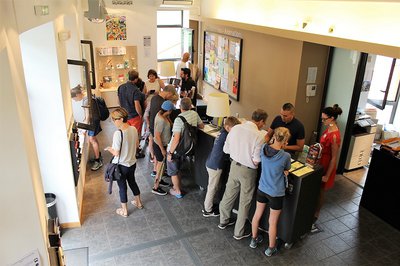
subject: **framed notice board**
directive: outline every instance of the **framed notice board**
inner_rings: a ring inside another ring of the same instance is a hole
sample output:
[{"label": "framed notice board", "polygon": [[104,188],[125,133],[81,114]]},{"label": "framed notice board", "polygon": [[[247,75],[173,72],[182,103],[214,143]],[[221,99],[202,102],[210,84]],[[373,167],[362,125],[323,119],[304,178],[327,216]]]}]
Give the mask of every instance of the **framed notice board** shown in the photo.
[{"label": "framed notice board", "polygon": [[203,77],[204,81],[208,83],[216,89],[226,92],[231,98],[237,101],[239,100],[239,89],[240,81],[241,63],[242,43],[242,39],[212,32],[204,32],[204,48]]}]

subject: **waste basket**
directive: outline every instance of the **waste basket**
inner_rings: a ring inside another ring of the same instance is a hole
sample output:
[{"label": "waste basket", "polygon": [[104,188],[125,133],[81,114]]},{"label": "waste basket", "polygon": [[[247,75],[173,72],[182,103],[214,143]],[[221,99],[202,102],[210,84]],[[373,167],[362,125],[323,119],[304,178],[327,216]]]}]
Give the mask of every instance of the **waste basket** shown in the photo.
[{"label": "waste basket", "polygon": [[56,205],[56,195],[52,193],[45,193],[46,203],[46,207],[47,205],[49,219],[53,219],[58,218],[57,210]]}]

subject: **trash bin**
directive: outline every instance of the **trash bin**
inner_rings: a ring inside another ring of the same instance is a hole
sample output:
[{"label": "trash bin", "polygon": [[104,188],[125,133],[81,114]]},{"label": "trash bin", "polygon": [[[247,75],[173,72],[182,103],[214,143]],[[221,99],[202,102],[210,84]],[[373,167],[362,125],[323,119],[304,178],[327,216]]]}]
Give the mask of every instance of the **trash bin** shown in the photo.
[{"label": "trash bin", "polygon": [[56,195],[52,193],[45,193],[46,203],[46,207],[47,205],[49,219],[53,219],[58,218],[57,210],[56,205]]}]

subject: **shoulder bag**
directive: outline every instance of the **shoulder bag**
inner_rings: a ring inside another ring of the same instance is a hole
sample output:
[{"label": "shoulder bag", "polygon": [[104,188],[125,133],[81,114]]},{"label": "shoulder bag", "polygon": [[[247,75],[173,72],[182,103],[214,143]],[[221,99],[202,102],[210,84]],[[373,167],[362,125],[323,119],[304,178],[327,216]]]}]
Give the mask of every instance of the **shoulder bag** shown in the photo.
[{"label": "shoulder bag", "polygon": [[[116,164],[111,162],[114,158],[113,156],[109,164],[107,165],[106,170],[104,174],[105,180],[106,182],[110,182],[109,190],[109,194],[111,194],[112,185],[112,181],[116,181],[121,179],[121,175],[122,175],[119,165],[119,162],[120,156],[118,156],[118,161]],[[121,154],[123,138],[123,134],[121,130],[119,130],[121,133],[121,137],[120,152]]]}]

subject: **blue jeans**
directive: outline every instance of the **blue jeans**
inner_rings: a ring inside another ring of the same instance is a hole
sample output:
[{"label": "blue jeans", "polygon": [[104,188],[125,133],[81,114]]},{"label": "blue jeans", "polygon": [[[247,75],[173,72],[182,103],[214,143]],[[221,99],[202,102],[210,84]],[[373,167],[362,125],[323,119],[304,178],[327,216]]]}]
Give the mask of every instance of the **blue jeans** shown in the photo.
[{"label": "blue jeans", "polygon": [[127,203],[127,182],[135,197],[136,195],[140,195],[140,191],[135,179],[135,174],[136,164],[133,165],[129,167],[128,167],[121,165],[120,166],[121,171],[122,175],[120,180],[116,180],[119,187],[119,191],[120,199],[121,203]]}]

